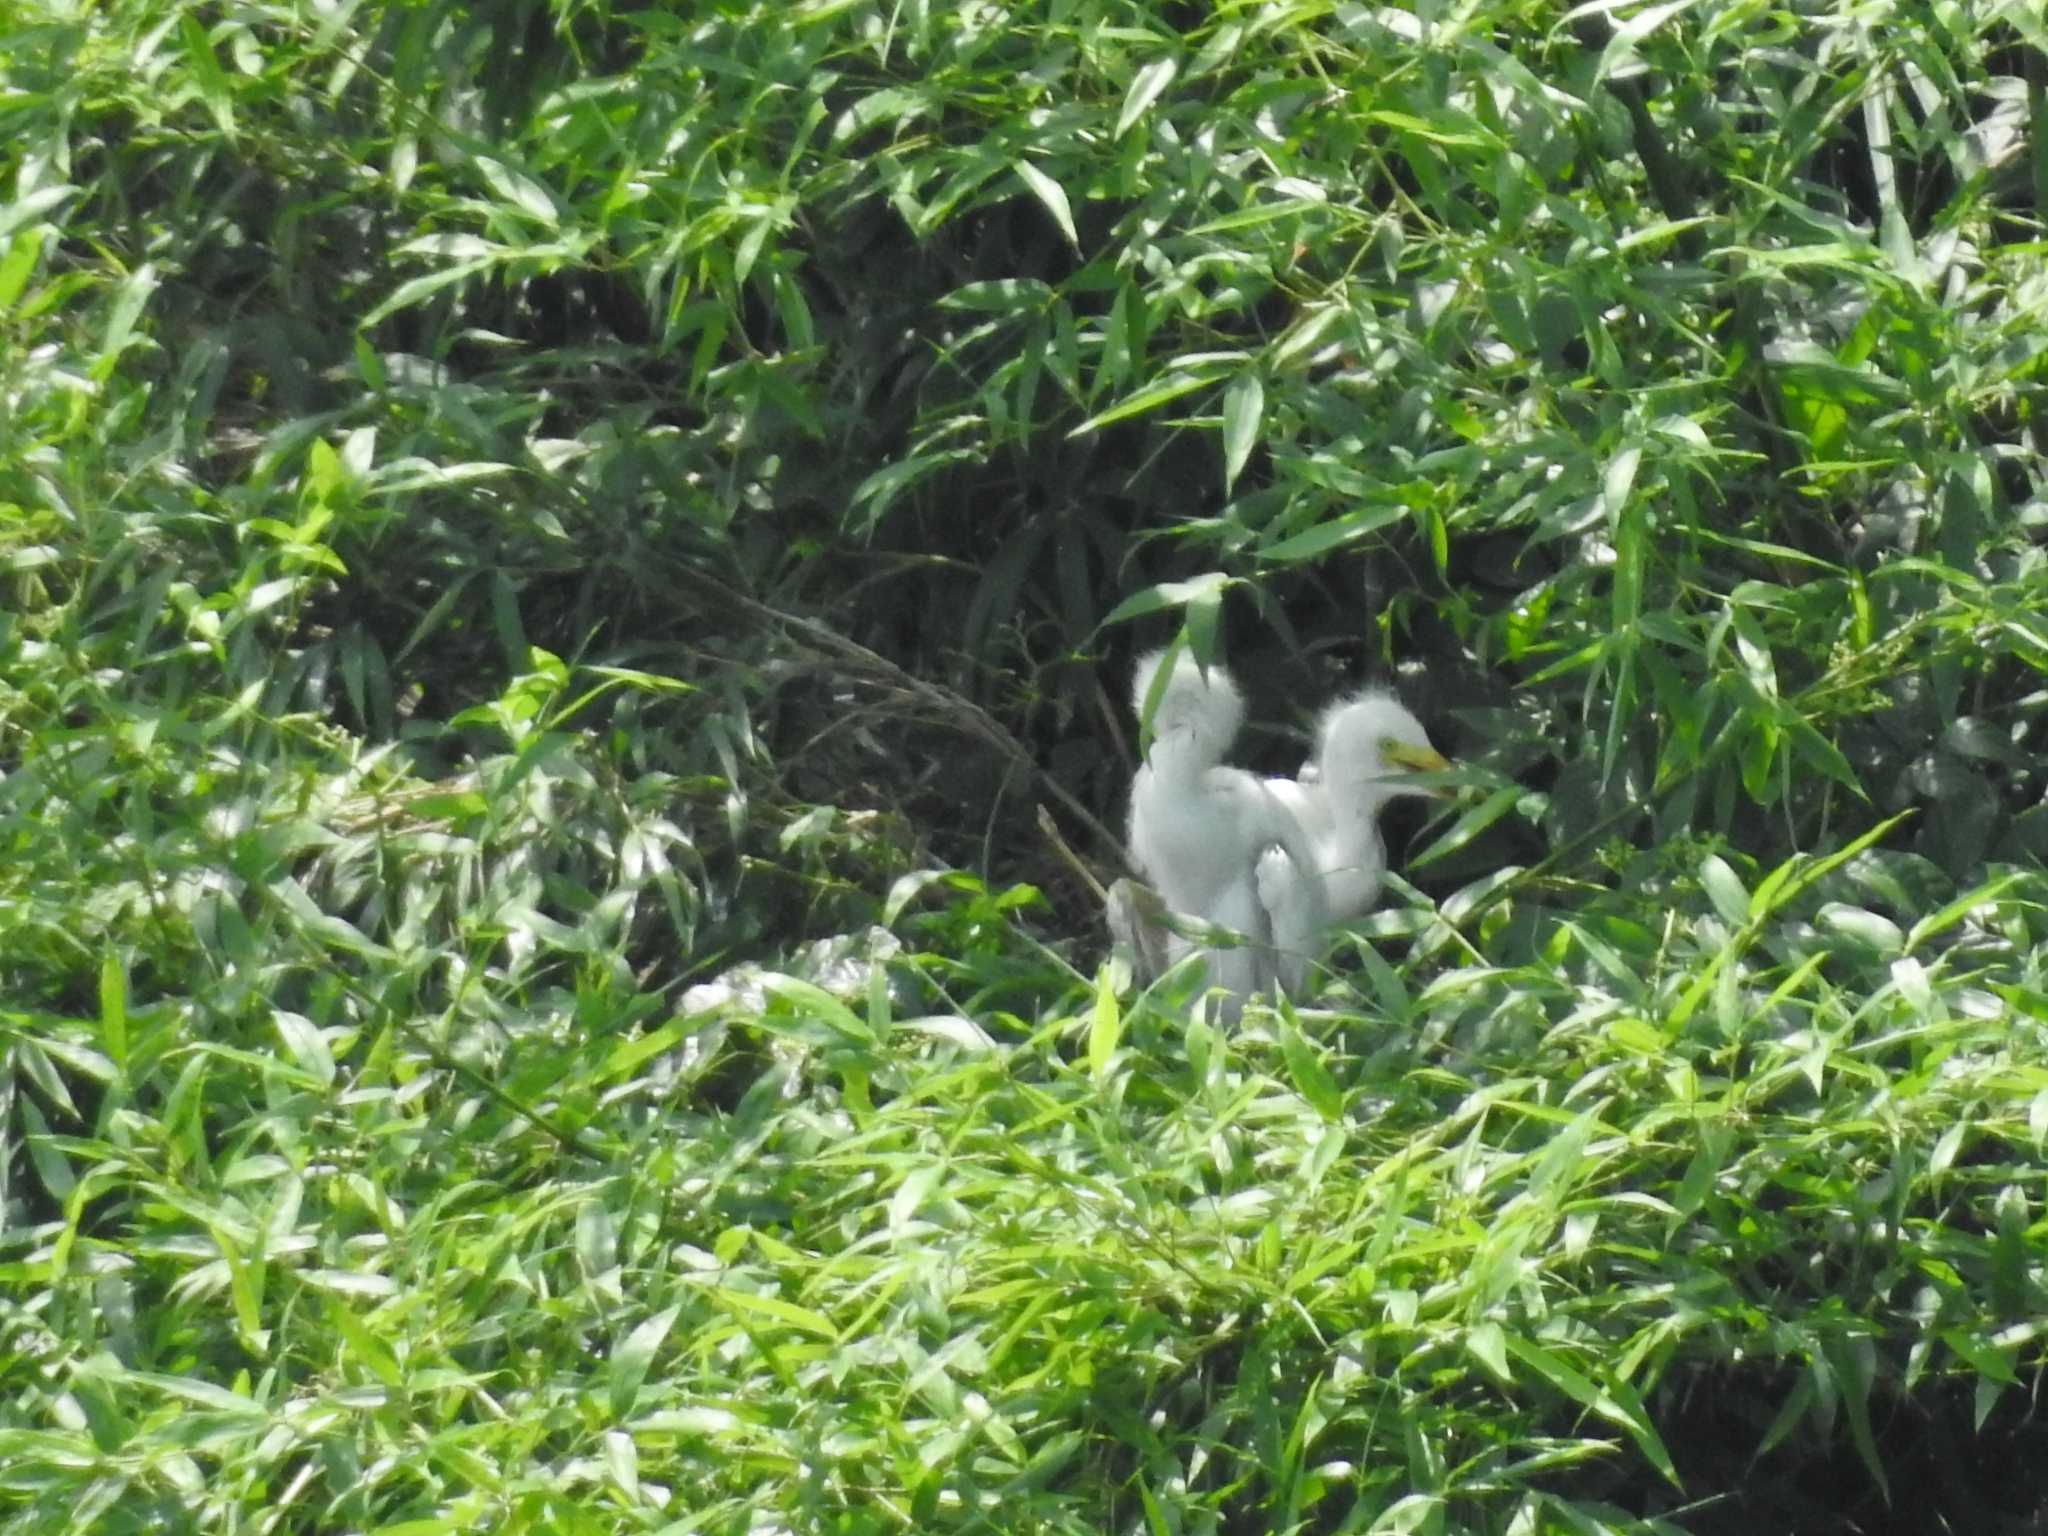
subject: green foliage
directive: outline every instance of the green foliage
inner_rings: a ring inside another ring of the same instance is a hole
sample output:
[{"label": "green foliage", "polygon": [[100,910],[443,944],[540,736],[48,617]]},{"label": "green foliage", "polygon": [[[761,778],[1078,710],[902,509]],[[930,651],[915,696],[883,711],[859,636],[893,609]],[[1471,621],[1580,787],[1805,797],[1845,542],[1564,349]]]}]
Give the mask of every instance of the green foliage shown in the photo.
[{"label": "green foliage", "polygon": [[[25,6],[0,54],[0,1447],[0,1530],[1501,1532],[2015,1527],[2040,1517],[2048,1038],[2042,401],[2048,34],[2032,4],[1373,7],[1308,0],[502,6],[199,6]],[[1133,991],[1024,813],[1050,796],[1071,835],[1119,818],[1129,631],[1169,623],[1320,700],[1324,657],[1391,673],[1460,758],[1469,795],[1412,842],[1389,903],[1339,942],[1314,997],[1220,1033],[1169,982]]]}]

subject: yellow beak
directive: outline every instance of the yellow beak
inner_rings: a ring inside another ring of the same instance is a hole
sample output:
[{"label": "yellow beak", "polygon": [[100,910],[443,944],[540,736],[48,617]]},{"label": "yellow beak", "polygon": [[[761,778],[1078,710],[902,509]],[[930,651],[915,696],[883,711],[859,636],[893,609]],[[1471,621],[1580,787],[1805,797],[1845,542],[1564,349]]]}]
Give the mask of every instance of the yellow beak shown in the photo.
[{"label": "yellow beak", "polygon": [[[1450,772],[1454,765],[1439,753],[1427,747],[1420,747],[1398,742],[1389,742],[1382,750],[1383,759],[1393,765],[1412,772]],[[1449,798],[1453,794],[1449,788],[1431,788],[1427,793],[1442,798]]]}]

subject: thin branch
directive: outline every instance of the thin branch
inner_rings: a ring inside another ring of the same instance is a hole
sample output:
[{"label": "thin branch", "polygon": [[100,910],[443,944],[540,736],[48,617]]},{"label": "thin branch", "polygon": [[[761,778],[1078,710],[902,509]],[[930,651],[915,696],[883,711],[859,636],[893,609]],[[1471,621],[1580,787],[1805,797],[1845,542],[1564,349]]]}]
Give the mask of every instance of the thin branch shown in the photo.
[{"label": "thin branch", "polygon": [[1077,796],[1043,767],[1023,744],[987,711],[952,688],[920,678],[880,654],[817,621],[767,605],[698,570],[680,564],[673,569],[678,578],[698,594],[800,638],[815,649],[850,663],[869,678],[884,681],[923,703],[956,730],[991,747],[1011,763],[1024,770],[1088,832],[1108,857],[1123,863],[1122,843]]}]

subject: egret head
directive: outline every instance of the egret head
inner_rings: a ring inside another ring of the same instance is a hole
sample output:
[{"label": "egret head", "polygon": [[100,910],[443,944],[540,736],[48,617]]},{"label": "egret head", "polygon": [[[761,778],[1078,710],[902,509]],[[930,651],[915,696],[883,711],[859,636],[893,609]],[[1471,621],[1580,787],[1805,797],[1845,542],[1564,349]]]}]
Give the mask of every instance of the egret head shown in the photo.
[{"label": "egret head", "polygon": [[1406,777],[1413,773],[1446,771],[1452,765],[1432,747],[1419,720],[1388,692],[1370,690],[1333,705],[1322,715],[1318,735],[1317,761],[1321,780],[1332,794],[1348,800],[1356,798],[1373,806],[1395,794],[1442,795],[1445,790],[1413,784]]},{"label": "egret head", "polygon": [[[1174,656],[1172,671],[1161,690],[1151,724],[1154,741],[1180,740],[1189,744],[1199,757],[1220,760],[1235,738],[1244,714],[1244,702],[1235,681],[1220,663],[1210,666],[1205,675],[1191,654],[1183,649]],[[1139,658],[1133,678],[1133,706],[1140,721],[1144,721],[1147,702],[1167,652],[1157,649]]]}]

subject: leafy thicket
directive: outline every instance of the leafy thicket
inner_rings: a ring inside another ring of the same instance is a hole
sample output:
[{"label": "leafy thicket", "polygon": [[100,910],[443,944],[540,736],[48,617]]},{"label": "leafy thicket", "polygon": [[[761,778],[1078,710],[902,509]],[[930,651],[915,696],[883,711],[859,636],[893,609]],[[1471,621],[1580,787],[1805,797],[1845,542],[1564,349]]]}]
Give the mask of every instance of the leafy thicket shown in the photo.
[{"label": "leafy thicket", "polygon": [[[0,47],[0,1528],[9,1531],[1433,1531],[2032,1529],[2048,1510],[2037,1391],[2048,1315],[2048,878],[2044,387],[2048,387],[2048,33],[2033,2],[1825,6],[1109,0],[209,7],[25,4]],[[1098,959],[1092,900],[1040,840],[1034,805],[1105,869],[1132,758],[1121,700],[1133,638],[1177,625],[1230,657],[1263,703],[1249,755],[1285,764],[1307,713],[1346,676],[1390,676],[1464,764],[1465,798],[1396,840],[1406,874],[1385,909],[1336,943],[1316,995],[1222,1033]]]}]

